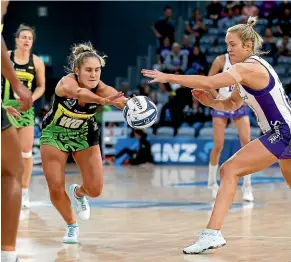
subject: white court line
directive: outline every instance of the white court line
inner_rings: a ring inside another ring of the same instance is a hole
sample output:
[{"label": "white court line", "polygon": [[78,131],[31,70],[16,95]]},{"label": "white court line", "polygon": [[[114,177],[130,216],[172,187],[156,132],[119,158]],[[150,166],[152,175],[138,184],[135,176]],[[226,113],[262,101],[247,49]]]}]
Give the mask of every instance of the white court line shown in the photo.
[{"label": "white court line", "polygon": [[[146,236],[186,236],[186,234],[178,233],[156,233],[150,232],[152,233],[146,232],[113,232],[99,231],[91,232],[93,231],[88,232],[83,231],[79,232],[83,235],[87,234],[88,235],[98,234],[115,235],[127,235]],[[225,238],[257,238],[276,239],[291,239],[291,236],[257,236],[229,235],[224,235]],[[40,233],[64,233],[65,231],[66,230],[61,231],[59,230],[51,231],[31,230],[18,230],[18,232]],[[28,238],[34,238],[30,236],[29,236]]]}]

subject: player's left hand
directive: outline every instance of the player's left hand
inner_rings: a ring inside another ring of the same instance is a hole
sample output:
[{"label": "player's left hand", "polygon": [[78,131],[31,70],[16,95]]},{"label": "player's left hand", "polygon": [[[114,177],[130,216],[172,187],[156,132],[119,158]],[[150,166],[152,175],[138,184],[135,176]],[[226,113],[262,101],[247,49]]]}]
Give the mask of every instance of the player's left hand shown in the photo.
[{"label": "player's left hand", "polygon": [[214,99],[213,95],[209,92],[205,90],[194,89],[191,91],[193,96],[202,104],[209,107],[213,104],[214,100]]},{"label": "player's left hand", "polygon": [[124,94],[123,92],[118,92],[118,93],[111,96],[109,96],[105,98],[104,99],[104,105],[114,105],[114,101],[115,103],[117,99],[125,95]]},{"label": "player's left hand", "polygon": [[150,80],[149,83],[159,82],[161,83],[165,83],[169,82],[168,78],[168,74],[163,73],[155,69],[153,70],[142,69],[141,73],[146,77],[153,78],[153,80]]}]

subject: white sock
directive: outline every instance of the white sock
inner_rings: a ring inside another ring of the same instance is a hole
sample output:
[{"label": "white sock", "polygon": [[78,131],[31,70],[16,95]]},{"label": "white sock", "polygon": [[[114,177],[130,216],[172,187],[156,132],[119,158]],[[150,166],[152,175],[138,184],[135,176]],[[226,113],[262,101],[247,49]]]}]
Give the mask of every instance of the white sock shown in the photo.
[{"label": "white sock", "polygon": [[212,165],[210,162],[209,164],[208,179],[208,186],[210,186],[217,183],[216,175],[217,176],[218,165]]},{"label": "white sock", "polygon": [[24,195],[28,195],[28,188],[22,188],[22,194]]},{"label": "white sock", "polygon": [[246,175],[248,176],[244,176],[243,179],[243,187],[250,187],[251,185],[251,175]]},{"label": "white sock", "polygon": [[210,234],[211,235],[217,235],[217,233],[221,230],[211,229],[205,229],[204,231]]},{"label": "white sock", "polygon": [[16,262],[17,256],[17,255],[16,251],[1,251],[1,261],[6,262]]},{"label": "white sock", "polygon": [[67,224],[68,227],[79,227],[77,222],[76,222],[72,224]]}]

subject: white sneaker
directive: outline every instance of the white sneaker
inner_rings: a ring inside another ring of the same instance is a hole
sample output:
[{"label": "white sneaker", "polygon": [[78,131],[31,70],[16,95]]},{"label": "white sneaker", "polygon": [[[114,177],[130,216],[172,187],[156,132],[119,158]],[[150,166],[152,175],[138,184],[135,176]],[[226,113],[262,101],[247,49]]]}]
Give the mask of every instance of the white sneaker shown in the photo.
[{"label": "white sneaker", "polygon": [[217,183],[215,183],[211,185],[208,185],[208,189],[211,189],[212,193],[212,196],[215,200],[219,189],[219,187]]},{"label": "white sneaker", "polygon": [[18,257],[16,252],[14,251],[2,251],[1,249],[1,261],[6,262],[20,262],[19,258]]},{"label": "white sneaker", "polygon": [[72,207],[74,208],[75,212],[79,217],[80,219],[84,220],[88,220],[90,217],[90,207],[88,201],[85,196],[81,197],[80,198],[76,197],[75,192],[76,188],[80,185],[74,184],[70,186],[70,192],[72,199]]},{"label": "white sneaker", "polygon": [[22,201],[21,203],[22,209],[26,209],[30,208],[29,194],[28,191],[22,191]]},{"label": "white sneaker", "polygon": [[211,249],[215,249],[223,246],[226,245],[226,241],[223,237],[220,230],[205,229],[200,232],[198,239],[194,244],[183,249],[183,253],[186,254],[198,254],[207,250]]},{"label": "white sneaker", "polygon": [[252,187],[250,186],[246,186],[248,187],[242,187],[243,196],[243,200],[245,201],[252,202],[254,201],[254,196],[252,192]]},{"label": "white sneaker", "polygon": [[77,226],[67,225],[66,233],[64,237],[63,238],[63,243],[71,244],[78,243],[79,231],[79,226]]}]

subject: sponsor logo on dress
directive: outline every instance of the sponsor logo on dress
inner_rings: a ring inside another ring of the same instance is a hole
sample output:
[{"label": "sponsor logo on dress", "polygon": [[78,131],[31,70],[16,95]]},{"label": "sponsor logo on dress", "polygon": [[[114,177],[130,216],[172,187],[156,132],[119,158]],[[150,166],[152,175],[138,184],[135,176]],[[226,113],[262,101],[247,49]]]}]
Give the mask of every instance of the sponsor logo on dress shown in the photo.
[{"label": "sponsor logo on dress", "polygon": [[72,109],[76,103],[76,100],[74,99],[66,99],[68,100],[64,101],[64,104],[70,109]]},{"label": "sponsor logo on dress", "polygon": [[81,127],[81,126],[85,121],[83,119],[79,119],[71,118],[66,116],[62,116],[62,117],[59,122],[59,126],[66,127],[64,128],[77,129]]},{"label": "sponsor logo on dress", "polygon": [[280,121],[276,120],[277,121],[270,121],[270,124],[273,131],[272,135],[268,138],[268,141],[273,144],[277,143],[279,141],[283,138],[280,131],[280,127],[282,123]]}]

